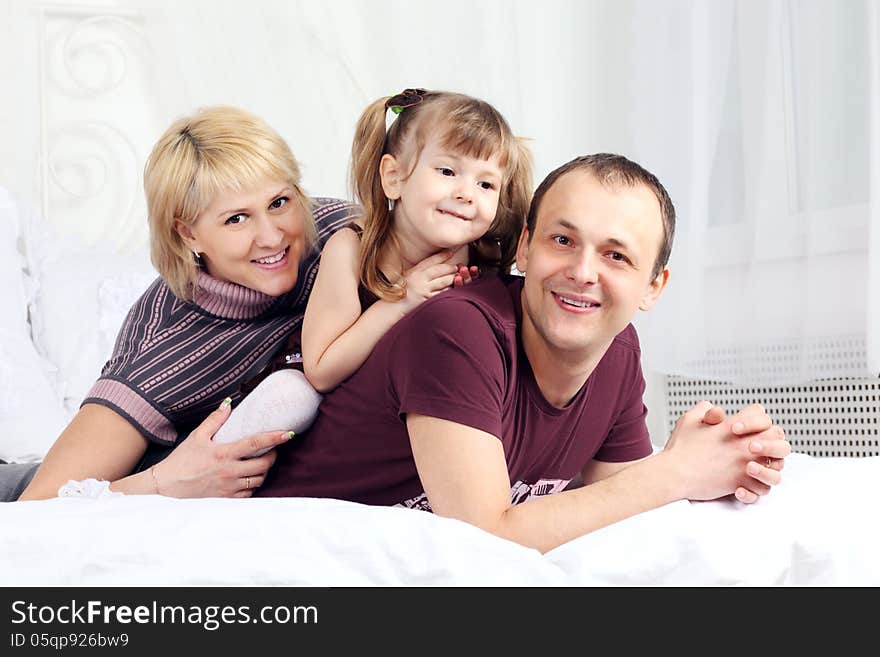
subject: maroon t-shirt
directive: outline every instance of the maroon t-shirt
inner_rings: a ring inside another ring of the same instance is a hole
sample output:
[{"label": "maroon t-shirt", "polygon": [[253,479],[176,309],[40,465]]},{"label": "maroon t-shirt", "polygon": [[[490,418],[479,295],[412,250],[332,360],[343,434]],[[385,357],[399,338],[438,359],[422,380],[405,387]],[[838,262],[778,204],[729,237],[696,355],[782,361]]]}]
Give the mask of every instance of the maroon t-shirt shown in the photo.
[{"label": "maroon t-shirt", "polygon": [[618,335],[581,390],[564,410],[551,406],[540,392],[519,339],[522,279],[515,276],[493,276],[436,296],[403,318],[381,339],[361,369],[325,397],[313,427],[283,446],[266,482],[256,493],[260,496],[329,497],[370,504],[429,508],[414,462],[405,423],[408,412],[449,420],[488,432],[502,440],[515,503],[562,490],[591,458],[618,463],[645,457],[652,451],[645,420],[644,387],[637,334],[631,325]]}]

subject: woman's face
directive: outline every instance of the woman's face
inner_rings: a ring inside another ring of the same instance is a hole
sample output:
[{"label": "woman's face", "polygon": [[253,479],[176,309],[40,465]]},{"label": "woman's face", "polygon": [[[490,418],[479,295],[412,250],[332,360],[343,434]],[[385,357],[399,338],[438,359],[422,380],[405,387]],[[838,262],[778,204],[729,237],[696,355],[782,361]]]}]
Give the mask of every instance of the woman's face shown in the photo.
[{"label": "woman's face", "polygon": [[285,181],[270,180],[249,190],[219,193],[190,227],[178,222],[177,229],[191,249],[201,253],[206,271],[214,278],[238,284],[271,296],[279,296],[289,291],[295,286],[305,238],[305,224],[304,209],[297,199],[297,191]]}]

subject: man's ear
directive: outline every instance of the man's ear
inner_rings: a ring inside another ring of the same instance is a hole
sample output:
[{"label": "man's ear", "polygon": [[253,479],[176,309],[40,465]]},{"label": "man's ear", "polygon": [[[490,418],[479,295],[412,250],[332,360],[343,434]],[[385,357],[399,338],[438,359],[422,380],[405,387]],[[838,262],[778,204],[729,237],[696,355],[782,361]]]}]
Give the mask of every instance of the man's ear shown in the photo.
[{"label": "man's ear", "polygon": [[639,309],[645,311],[650,310],[656,303],[666,286],[670,275],[669,267],[665,267],[652,281],[649,286],[639,305]]},{"label": "man's ear", "polygon": [[390,154],[384,154],[380,160],[379,171],[382,185],[386,198],[391,199],[399,199],[401,195],[400,188],[403,181],[403,174],[400,164],[394,156]]},{"label": "man's ear", "polygon": [[524,273],[527,271],[528,261],[529,237],[528,227],[524,226],[518,242],[516,254],[516,268],[519,272]]}]

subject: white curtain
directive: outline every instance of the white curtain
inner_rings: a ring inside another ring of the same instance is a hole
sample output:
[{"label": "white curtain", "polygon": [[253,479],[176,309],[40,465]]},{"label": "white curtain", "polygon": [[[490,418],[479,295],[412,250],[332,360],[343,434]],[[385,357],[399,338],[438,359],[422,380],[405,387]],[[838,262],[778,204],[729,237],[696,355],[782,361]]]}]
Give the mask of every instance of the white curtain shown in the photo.
[{"label": "white curtain", "polygon": [[440,3],[411,0],[189,0],[108,0],[100,6],[68,1],[10,0],[0,5],[0,62],[6,102],[0,105],[0,183],[37,208],[53,226],[90,245],[111,242],[119,249],[144,249],[146,236],[140,176],[149,147],[172,119],[203,104],[234,103],[262,115],[287,138],[303,165],[306,188],[314,195],[346,196],[350,138],[357,115],[370,100],[414,86],[464,91],[493,101],[519,134],[532,138],[537,179],[578,154],[606,151],[625,153],[659,175],[679,210],[670,287],[655,309],[637,317],[646,365],[654,371],[736,382],[781,384],[829,377],[877,375],[880,370],[880,233],[874,197],[880,189],[880,138],[874,124],[878,111],[878,7],[871,0],[553,0],[450,0]]},{"label": "white curtain", "polygon": [[656,371],[744,384],[787,384],[827,378],[873,376],[879,374],[878,344],[877,215],[871,209],[880,190],[876,183],[877,8],[872,2],[811,0],[639,4],[632,48],[640,65],[629,78],[636,93],[641,88],[645,114],[634,122],[635,152],[667,181],[681,219],[672,258],[671,286],[656,310],[638,319],[647,357]]}]

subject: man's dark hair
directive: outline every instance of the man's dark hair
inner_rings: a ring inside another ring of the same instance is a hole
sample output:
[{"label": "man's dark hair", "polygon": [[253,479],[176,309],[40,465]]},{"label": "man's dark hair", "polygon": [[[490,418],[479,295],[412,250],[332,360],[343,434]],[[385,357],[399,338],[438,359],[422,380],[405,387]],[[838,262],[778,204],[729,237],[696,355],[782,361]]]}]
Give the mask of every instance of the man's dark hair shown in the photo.
[{"label": "man's dark hair", "polygon": [[642,184],[653,192],[660,205],[664,234],[659,253],[655,262],[652,274],[652,281],[666,267],[671,251],[675,229],[675,208],[666,190],[656,176],[634,162],[621,155],[604,153],[578,157],[550,172],[536,189],[531,202],[526,223],[530,241],[533,235],[538,211],[543,197],[559,178],[572,171],[578,170],[587,171],[600,183],[612,188],[620,186],[633,187]]}]

